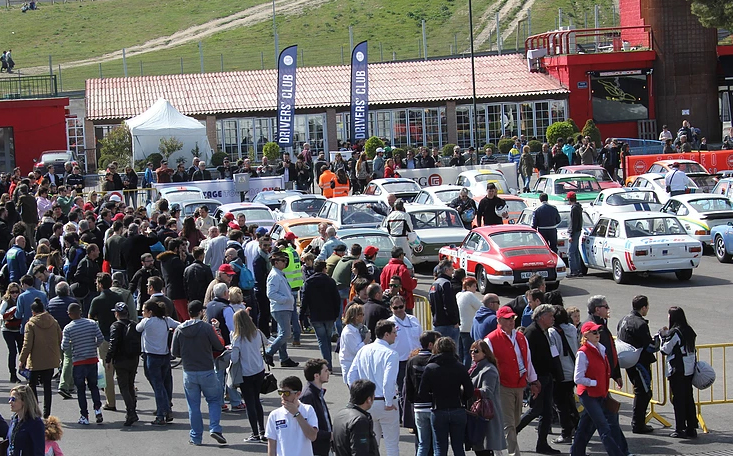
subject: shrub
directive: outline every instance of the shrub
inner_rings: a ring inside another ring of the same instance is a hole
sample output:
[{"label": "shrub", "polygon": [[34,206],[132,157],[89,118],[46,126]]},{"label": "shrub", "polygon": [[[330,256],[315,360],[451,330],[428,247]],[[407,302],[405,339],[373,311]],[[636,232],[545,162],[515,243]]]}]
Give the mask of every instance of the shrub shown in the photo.
[{"label": "shrub", "polygon": [[448,156],[452,156],[454,147],[457,145],[455,144],[445,144],[442,150],[442,155],[448,157]]},{"label": "shrub", "polygon": [[172,155],[183,148],[183,143],[175,137],[170,137],[168,138],[160,138],[160,142],[158,147],[159,153],[167,159],[168,161]]},{"label": "shrub", "polygon": [[400,160],[406,156],[405,150],[401,148],[393,148],[392,151],[392,157],[394,158],[399,157]]},{"label": "shrub", "polygon": [[146,158],[144,162],[146,163],[148,162],[152,162],[153,164],[154,169],[156,169],[160,167],[160,163],[163,159],[163,156],[159,153],[152,153]]},{"label": "shrub", "polygon": [[559,138],[563,138],[564,139],[573,135],[574,134],[573,127],[567,122],[556,122],[548,127],[546,133],[546,137],[549,143],[552,144],[556,143]]},{"label": "shrub", "polygon": [[224,160],[227,156],[226,152],[218,151],[212,155],[211,160],[211,164],[213,167],[217,167],[222,165]]},{"label": "shrub", "polygon": [[485,153],[486,149],[489,148],[492,150],[492,154],[496,152],[497,151],[497,147],[495,144],[491,143],[487,143],[481,148],[479,152],[481,153]]},{"label": "shrub", "polygon": [[[505,155],[509,153],[514,144],[514,140],[507,138],[503,139],[501,139],[498,143],[498,145],[499,153]],[[495,150],[491,151],[495,153]]]},{"label": "shrub", "polygon": [[[579,127],[577,125],[572,118],[568,118],[566,121],[573,129],[573,133],[578,133],[581,131]],[[575,136],[572,134],[568,136]]]},{"label": "shrub", "polygon": [[[119,165],[123,167],[131,163],[132,157],[132,139],[129,129],[123,122],[121,125],[112,129],[105,137],[100,140],[100,163],[97,165],[104,170],[106,168],[106,164],[112,161],[118,161]],[[108,160],[102,168],[101,157],[114,157]]]},{"label": "shrub", "polygon": [[263,147],[263,155],[268,158],[269,161],[274,161],[280,158],[281,152],[280,146],[275,142],[267,142]]},{"label": "shrub", "polygon": [[532,140],[528,142],[528,146],[530,147],[530,152],[535,153],[540,152],[542,149],[542,142],[541,142],[537,140]]},{"label": "shrub", "polygon": [[583,128],[582,133],[585,136],[589,136],[595,144],[596,148],[602,147],[602,139],[601,132],[595,124],[592,119],[588,119]]},{"label": "shrub", "polygon": [[375,136],[372,136],[365,142],[364,149],[369,159],[373,159],[376,154],[376,149],[381,147],[382,149],[384,146],[384,142],[379,138]]},{"label": "shrub", "polygon": [[118,157],[117,157],[113,155],[101,155],[99,159],[97,164],[99,169],[102,170],[106,170],[106,169],[111,162],[118,160]]}]

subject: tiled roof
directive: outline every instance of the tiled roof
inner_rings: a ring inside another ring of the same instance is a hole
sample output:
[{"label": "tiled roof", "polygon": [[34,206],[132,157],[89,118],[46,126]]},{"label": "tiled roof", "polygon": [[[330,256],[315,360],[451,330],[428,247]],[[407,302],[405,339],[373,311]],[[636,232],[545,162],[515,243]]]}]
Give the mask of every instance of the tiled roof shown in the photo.
[{"label": "tiled roof", "polygon": [[[275,110],[277,70],[252,71],[93,79],[86,81],[86,117],[91,120],[124,119],[133,117],[145,111],[162,96],[185,115],[193,115],[269,111]],[[470,58],[369,64],[370,106],[393,104],[404,104],[448,100],[467,100],[472,98]],[[475,58],[477,98],[488,99],[542,95],[561,95],[569,93],[558,81],[547,75],[528,72],[525,59],[519,54],[497,56],[483,56]],[[348,107],[350,103],[350,66],[330,66],[326,67],[304,67],[297,70],[296,108]]]}]

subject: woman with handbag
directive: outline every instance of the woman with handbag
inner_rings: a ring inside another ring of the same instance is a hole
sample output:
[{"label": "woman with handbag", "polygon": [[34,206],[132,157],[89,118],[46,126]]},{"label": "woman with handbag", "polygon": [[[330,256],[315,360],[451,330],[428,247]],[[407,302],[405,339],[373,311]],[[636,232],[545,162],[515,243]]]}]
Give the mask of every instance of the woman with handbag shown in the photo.
[{"label": "woman with handbag", "polygon": [[234,329],[231,344],[232,348],[231,357],[232,364],[239,363],[241,367],[242,378],[239,387],[247,409],[247,414],[252,432],[245,442],[266,442],[264,422],[264,413],[260,399],[260,395],[265,377],[265,365],[262,352],[267,341],[265,337],[257,328],[247,312],[240,309],[233,315]]},{"label": "woman with handbag", "polygon": [[[482,341],[475,341],[470,348],[472,364],[468,372],[474,387],[474,399],[470,402],[469,409],[478,413],[485,419],[485,430],[482,443],[472,443],[472,448],[477,456],[491,456],[492,452],[506,450],[507,445],[503,428],[503,422],[500,397],[500,384],[496,358],[486,342]],[[486,419],[491,409],[494,416],[490,419]]]},{"label": "woman with handbag", "polygon": [[660,332],[663,342],[660,349],[667,357],[667,376],[669,380],[675,417],[675,431],[671,433],[669,437],[684,439],[697,437],[698,421],[696,415],[695,401],[693,395],[692,382],[696,358],[695,353],[696,333],[687,322],[685,314],[682,308],[674,306],[669,309],[669,329],[665,327]]},{"label": "woman with handbag", "polygon": [[612,423],[618,420],[617,415],[618,409],[613,406],[619,404],[610,397],[608,392],[610,383],[611,370],[604,346],[600,342],[600,333],[602,326],[591,321],[587,321],[581,328],[582,337],[581,346],[576,355],[574,374],[574,380],[577,386],[577,394],[585,410],[580,419],[571,448],[571,456],[585,456],[587,444],[592,436],[595,425],[608,456],[627,456],[627,451],[622,450],[623,445]]}]

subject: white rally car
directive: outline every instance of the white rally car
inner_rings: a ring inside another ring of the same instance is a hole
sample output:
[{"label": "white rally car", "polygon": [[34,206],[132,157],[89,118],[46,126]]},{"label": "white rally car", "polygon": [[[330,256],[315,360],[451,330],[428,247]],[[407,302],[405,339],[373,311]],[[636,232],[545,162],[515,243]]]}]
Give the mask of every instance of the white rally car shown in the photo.
[{"label": "white rally car", "polygon": [[586,236],[582,242],[581,253],[586,268],[611,271],[614,279],[617,283],[624,283],[628,281],[630,274],[642,272],[674,272],[679,280],[690,280],[694,268],[699,265],[702,255],[702,244],[697,240],[689,236],[679,220],[673,215],[656,212],[627,212],[601,216],[590,235]]},{"label": "white rally car", "polygon": [[649,189],[627,187],[606,189],[599,193],[595,200],[590,203],[590,207],[586,207],[586,211],[590,216],[594,223],[603,215],[609,215],[613,213],[624,212],[649,211],[659,211],[662,206],[656,194],[653,190]]},{"label": "white rally car", "polygon": [[[561,218],[560,224],[556,227],[557,233],[557,245],[558,253],[567,264],[570,238],[568,231],[569,227],[571,206],[565,205],[563,206],[556,206]],[[537,208],[524,208],[516,224],[531,226],[533,221],[534,213]],[[587,235],[592,229],[594,224],[587,212],[583,210],[583,235]]]},{"label": "white rally car", "polygon": [[724,195],[704,193],[696,193],[692,194],[684,194],[671,197],[661,209],[662,212],[676,215],[689,235],[709,246],[712,245],[711,228],[720,225],[725,225],[733,221],[733,203]]}]

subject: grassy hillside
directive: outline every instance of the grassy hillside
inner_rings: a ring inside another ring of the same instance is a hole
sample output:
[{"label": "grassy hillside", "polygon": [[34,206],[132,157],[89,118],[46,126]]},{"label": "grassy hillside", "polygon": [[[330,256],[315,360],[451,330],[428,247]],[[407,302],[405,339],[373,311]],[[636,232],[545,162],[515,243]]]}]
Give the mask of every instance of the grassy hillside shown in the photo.
[{"label": "grassy hillside", "polygon": [[[0,16],[9,26],[0,30],[0,43],[12,49],[19,68],[48,65],[48,55],[53,55],[54,73],[61,66],[61,86],[64,91],[83,89],[86,78],[103,77],[124,76],[122,59],[78,68],[65,67],[64,62],[99,56],[217,18],[226,16],[264,2],[260,0],[227,1],[223,0],[164,0],[157,2],[142,0],[102,0],[97,2],[42,4],[42,10],[23,14],[16,9],[0,12]],[[320,6],[304,10],[298,15],[277,15],[280,49],[298,43],[302,59],[298,65],[336,65],[349,62],[349,26],[353,28],[354,42],[369,40],[371,62],[412,59],[423,57],[421,21],[426,20],[428,56],[433,57],[465,52],[469,46],[467,0],[332,0]],[[222,31],[202,40],[205,72],[273,68],[275,60],[271,17],[259,24]],[[199,43],[191,42],[180,46],[127,58],[128,76],[200,72]],[[602,6],[602,25],[612,25],[611,8],[614,0],[537,0],[532,7],[532,33],[555,29],[558,8],[563,8],[566,26],[568,17],[575,16],[574,23],[582,27],[584,10],[588,12],[589,27],[593,22],[593,4]],[[494,11],[502,7],[508,12],[501,19],[501,30],[514,27],[526,0],[473,0],[475,32],[494,25]],[[495,38],[479,47],[478,51],[495,49]],[[505,48],[515,48],[516,36],[505,40]],[[526,28],[520,24],[519,46],[523,45]],[[482,24],[481,17],[489,19]]]}]

